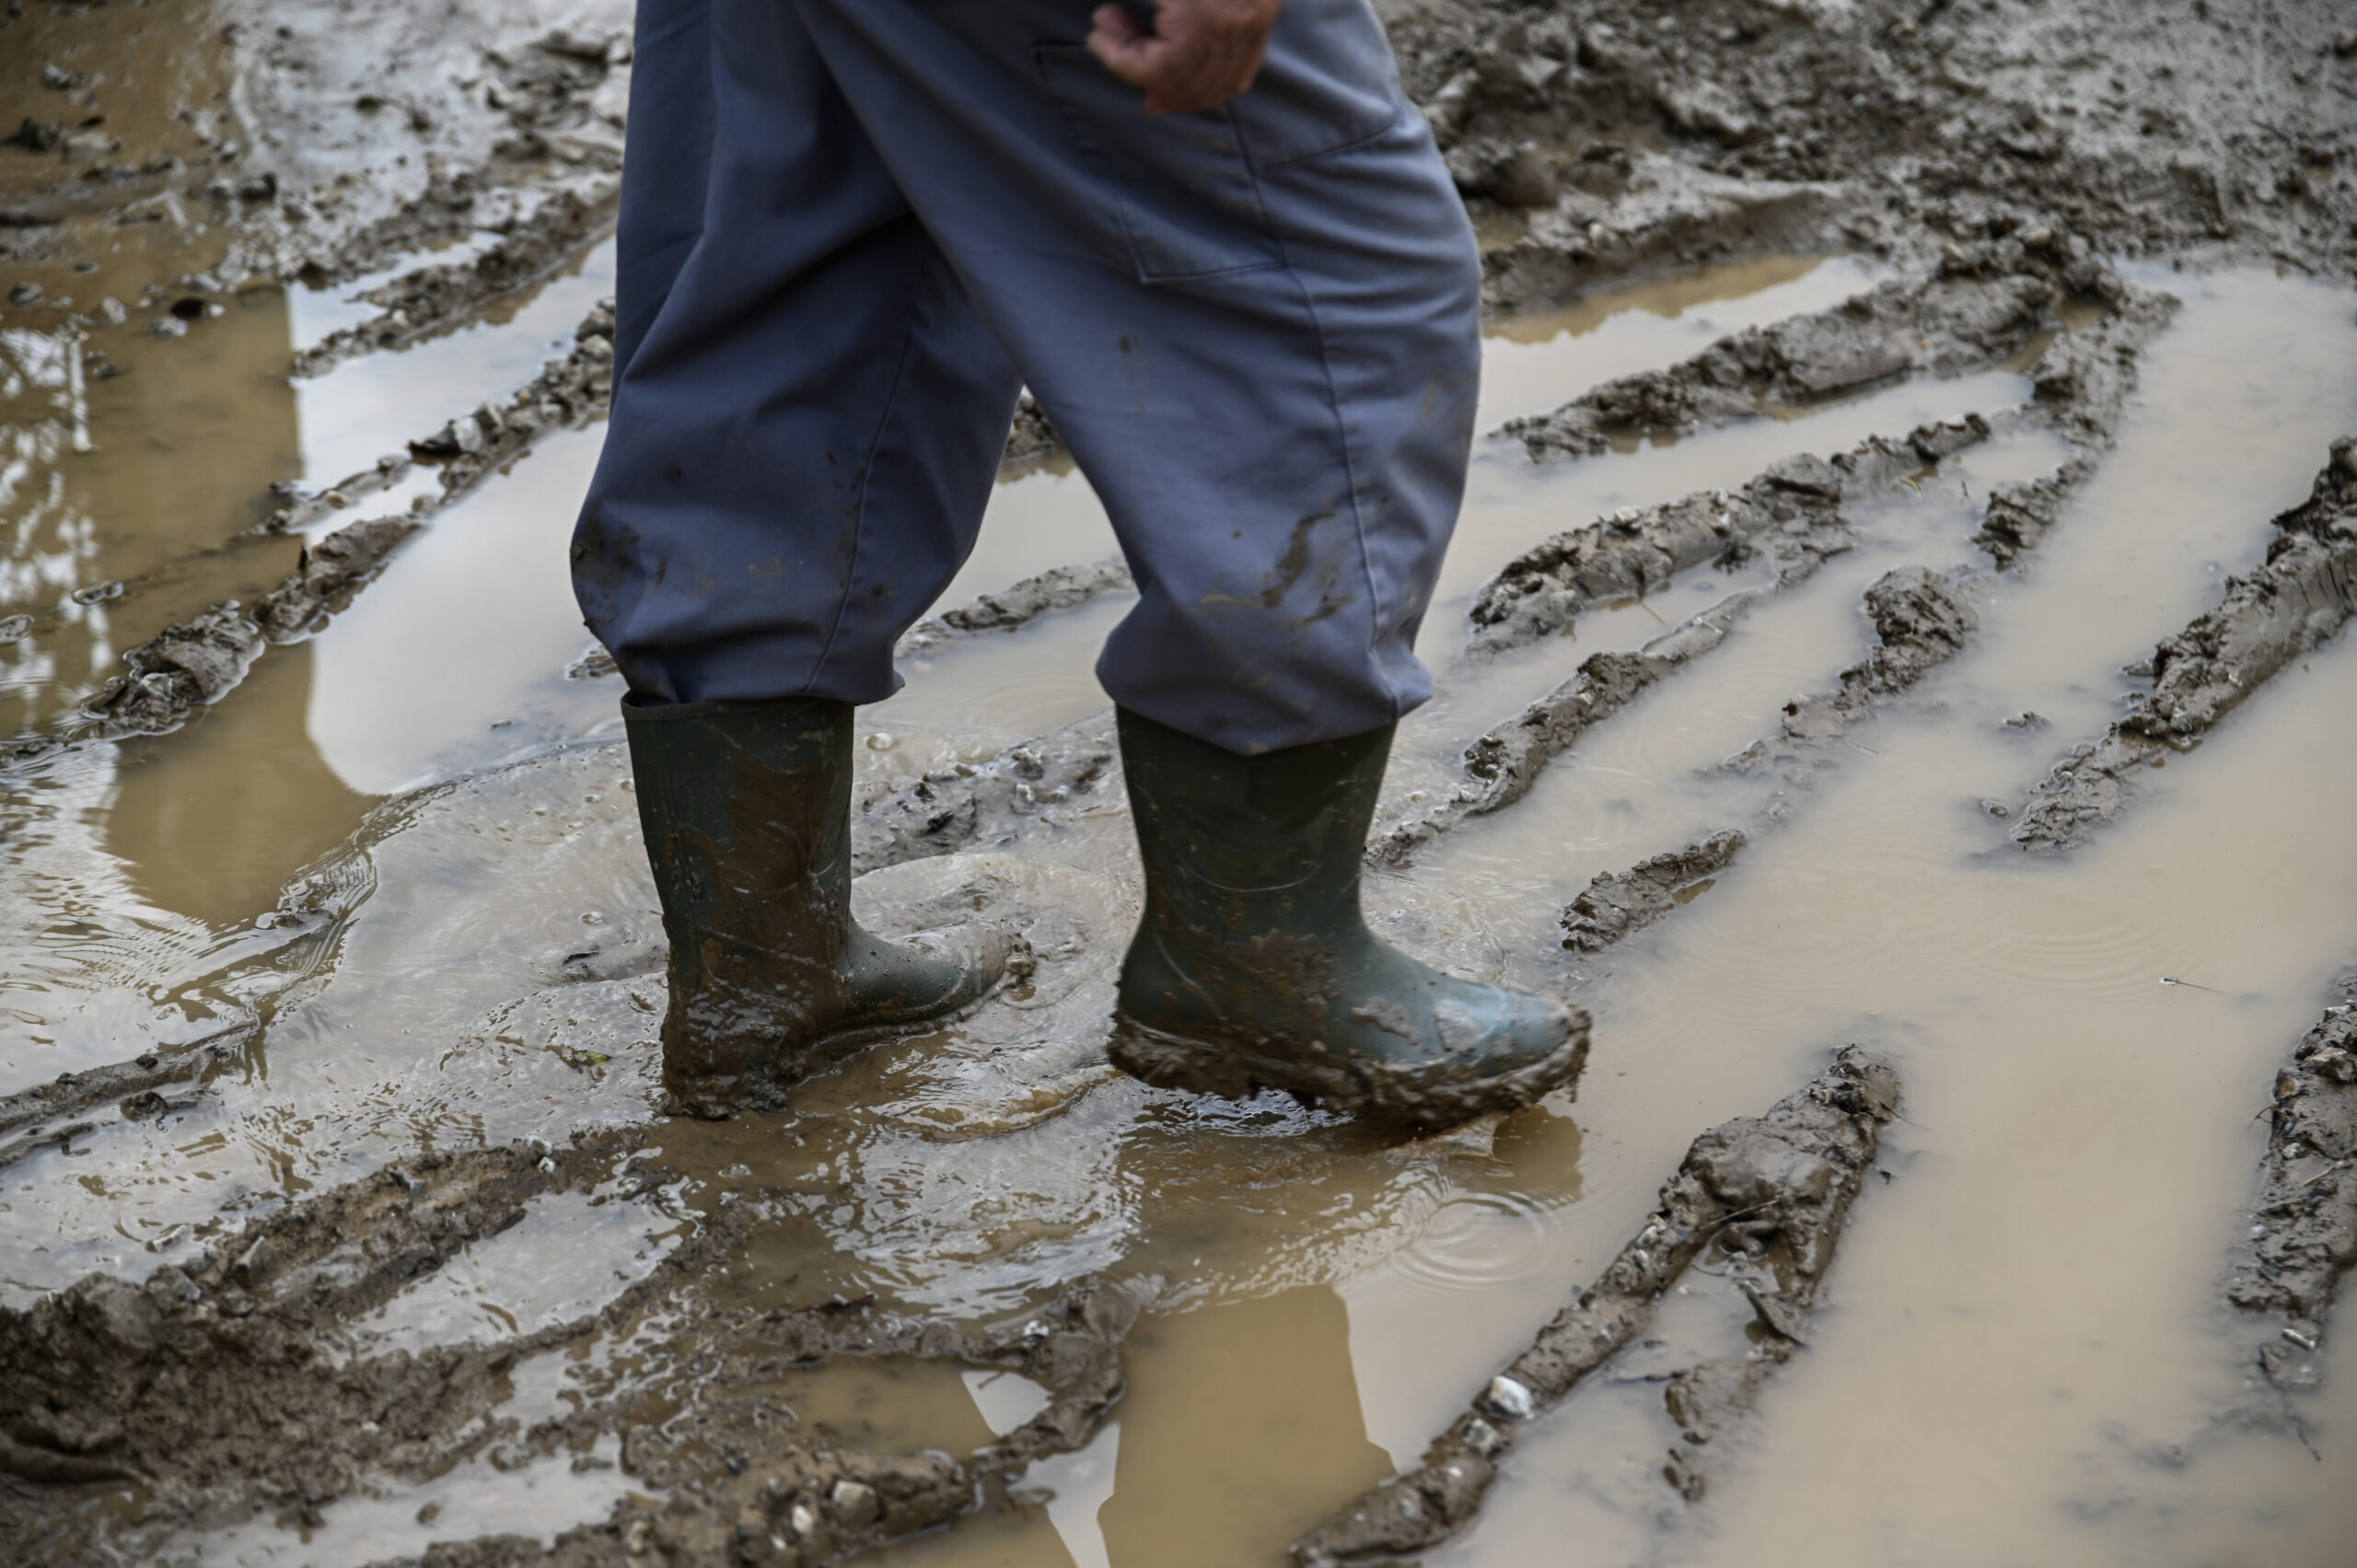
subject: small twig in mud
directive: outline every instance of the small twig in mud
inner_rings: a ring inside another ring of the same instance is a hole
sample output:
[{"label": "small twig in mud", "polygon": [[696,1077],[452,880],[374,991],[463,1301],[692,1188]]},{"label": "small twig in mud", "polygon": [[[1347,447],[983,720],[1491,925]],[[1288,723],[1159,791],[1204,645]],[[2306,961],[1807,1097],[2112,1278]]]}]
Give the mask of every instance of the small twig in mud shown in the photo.
[{"label": "small twig in mud", "polygon": [[2159,983],[2164,986],[2187,988],[2223,996],[2232,994],[2215,988],[2172,977],[2164,976],[2159,978]]}]

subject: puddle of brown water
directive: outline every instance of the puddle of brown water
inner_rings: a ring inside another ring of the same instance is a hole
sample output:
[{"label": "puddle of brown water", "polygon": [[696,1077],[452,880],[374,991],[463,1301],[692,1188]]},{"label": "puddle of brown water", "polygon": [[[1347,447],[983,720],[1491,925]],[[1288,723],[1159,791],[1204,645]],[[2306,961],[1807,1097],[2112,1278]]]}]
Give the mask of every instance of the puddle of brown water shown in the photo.
[{"label": "puddle of brown water", "polygon": [[[0,533],[8,541],[0,566],[0,615],[30,614],[30,634],[0,650],[0,735],[45,726],[114,673],[120,651],[226,598],[255,598],[293,567],[298,543],[245,532],[266,514],[270,483],[291,476],[297,458],[294,400],[283,378],[287,347],[284,298],[274,289],[231,296],[223,314],[169,343],[119,331],[100,341],[128,374],[103,380],[85,372],[90,349],[69,333],[0,329],[0,385],[24,388],[0,403]],[[122,583],[118,598],[97,597]]]},{"label": "puddle of brown water", "polygon": [[103,817],[104,848],[123,865],[132,887],[148,900],[218,928],[235,924],[275,905],[281,890],[297,870],[340,844],[374,800],[349,788],[322,758],[305,726],[314,686],[313,646],[298,644],[261,661],[235,695],[179,735],[132,739],[117,746],[116,789]]},{"label": "puddle of brown water", "polygon": [[[1897,1184],[1870,1192],[1835,1275],[1823,1330],[1771,1398],[1766,1439],[1735,1496],[1677,1559],[1864,1563],[1958,1561],[2068,1560],[2154,1562],[2326,1560],[2346,1509],[2325,1465],[2263,1435],[2177,1475],[2137,1456],[2190,1439],[2238,1388],[2210,1307],[2257,1156],[2251,1111],[2351,949],[2357,829],[2335,784],[2356,760],[2357,647],[2343,638],[2167,773],[2115,833],[2060,865],[2025,861],[1970,804],[1981,793],[2015,802],[2056,750],[2107,716],[2129,682],[2112,671],[2218,594],[2220,571],[2253,559],[2357,394],[2351,333],[2338,292],[2236,276],[2190,285],[2185,321],[2153,354],[2144,409],[2023,582],[1986,593],[1980,642],[1926,687],[1922,703],[1858,735],[1876,749],[1826,778],[1792,830],[1761,839],[1707,898],[1623,955],[1587,997],[1599,1028],[1581,1118],[1616,1132],[1585,1161],[1589,1193],[1575,1240],[1597,1255],[1638,1219],[1659,1176],[1695,1129],[1766,1102],[1827,1046],[1864,1039],[1898,1054],[1911,1120],[1890,1137]],[[1517,1562],[1572,1531],[1614,1560],[1650,1560],[1671,1500],[1655,1470],[1674,1436],[1653,1392],[1635,1402],[1602,1388],[1581,1397],[1516,1463],[1483,1526],[1439,1562]],[[2164,1523],[2244,1486],[2240,1504],[2181,1537]],[[1540,819],[1507,819],[1483,863],[1506,864]],[[2235,993],[2187,1005],[2159,975],[2182,974]],[[2329,1395],[2330,1430],[2347,1443],[2357,1388]],[[2000,721],[2027,705],[2058,720],[2026,738]]]},{"label": "puddle of brown water", "polygon": [[877,1553],[873,1560],[892,1568],[970,1568],[986,1563],[1074,1564],[1075,1568],[1190,1568],[1203,1563],[1265,1568],[1289,1562],[1282,1546],[1332,1505],[1391,1471],[1391,1458],[1368,1440],[1360,1416],[1343,1304],[1328,1285],[1311,1285],[1143,1319],[1124,1346],[1129,1388],[1114,1418],[1084,1454],[1041,1464],[1027,1481],[1057,1493],[1048,1504],[1001,1516],[992,1527],[955,1532]]},{"label": "puddle of brown water", "polygon": [[[993,1428],[976,1401],[975,1386],[986,1385],[997,1398],[1001,1381],[1038,1389],[1013,1374],[970,1373],[950,1363],[842,1358],[819,1368],[784,1370],[772,1380],[731,1390],[741,1395],[771,1394],[784,1400],[800,1420],[796,1430],[822,1441],[873,1453],[915,1453],[930,1449],[961,1456],[991,1442],[1002,1428]],[[1009,1388],[1014,1408],[1038,1403]]]}]

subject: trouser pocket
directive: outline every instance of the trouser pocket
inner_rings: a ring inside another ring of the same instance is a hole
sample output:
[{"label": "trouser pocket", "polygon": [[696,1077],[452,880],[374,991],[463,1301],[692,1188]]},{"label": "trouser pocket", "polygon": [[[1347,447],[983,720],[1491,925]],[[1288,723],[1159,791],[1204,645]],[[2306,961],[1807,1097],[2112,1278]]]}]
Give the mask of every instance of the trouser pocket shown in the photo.
[{"label": "trouser pocket", "polygon": [[1039,44],[1032,50],[1045,85],[1071,130],[1101,199],[1117,220],[1139,279],[1145,282],[1196,278],[1279,266],[1284,259],[1260,200],[1229,105],[1190,113],[1150,116],[1142,110],[1143,91],[1113,76],[1083,45]]},{"label": "trouser pocket", "polygon": [[1201,278],[1283,265],[1289,213],[1273,209],[1260,176],[1382,135],[1409,110],[1387,40],[1366,0],[1289,0],[1271,37],[1268,56],[1251,90],[1213,110],[1154,117],[1143,112],[1144,91],[1117,78],[1081,44],[1039,43],[1031,51],[1044,85],[1072,133],[1111,229],[1142,282]]}]

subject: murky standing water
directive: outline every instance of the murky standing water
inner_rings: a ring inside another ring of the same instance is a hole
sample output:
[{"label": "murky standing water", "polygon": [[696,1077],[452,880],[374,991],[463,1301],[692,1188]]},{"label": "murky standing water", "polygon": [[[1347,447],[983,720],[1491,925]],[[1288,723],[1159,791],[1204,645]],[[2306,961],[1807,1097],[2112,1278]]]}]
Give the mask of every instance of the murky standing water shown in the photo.
[{"label": "murky standing water", "polygon": [[[1738,1478],[1695,1531],[1657,1471],[1674,1436],[1655,1383],[1596,1379],[1523,1445],[1480,1523],[1430,1562],[2326,1563],[2356,1534],[2357,1366],[2345,1331],[2307,1437],[2219,1427],[2247,1373],[2230,1359],[2216,1284],[2250,1190],[2268,1080],[2357,947],[2357,820],[2340,784],[2357,761],[2357,640],[2326,645],[2156,780],[2121,824],[2065,860],[2023,857],[1976,801],[2017,801],[2062,747],[2118,712],[2129,662],[2217,597],[2357,408],[2357,332],[2340,292],[2238,273],[2152,279],[2185,298],[2114,451],[2024,571],[1990,573],[1968,541],[1988,484],[2054,468],[2061,444],[2026,434],[1962,455],[1920,493],[1857,510],[1858,548],[1751,610],[1723,646],[1584,738],[1516,807],[1466,825],[1368,893],[1378,923],[1459,969],[1573,992],[1597,1023],[1586,1081],[1469,1143],[1387,1144],[1285,1102],[1227,1106],[1144,1089],[1102,1063],[1112,970],[1136,910],[1135,866],[1118,798],[1065,837],[886,868],[857,895],[879,922],[981,895],[1030,918],[1043,969],[1028,995],[941,1034],[875,1049],[805,1089],[792,1116],[647,1129],[676,1184],[645,1207],[548,1201],[356,1327],[364,1349],[496,1337],[576,1317],[649,1272],[700,1216],[739,1204],[754,1239],[675,1311],[862,1296],[964,1320],[1017,1311],[1092,1270],[1161,1275],[1167,1293],[1126,1343],[1131,1391],[1088,1447],[1037,1466],[1013,1505],[872,1557],[899,1568],[1278,1564],[1291,1538],[1401,1465],[1614,1253],[1698,1131],[1768,1105],[1852,1040],[1891,1054],[1908,1088],[1802,1355],[1772,1384]],[[0,1176],[0,1295],[18,1304],[97,1269],[137,1275],[275,1203],[353,1179],[411,1152],[648,1121],[660,951],[609,679],[567,676],[583,646],[561,548],[601,435],[563,432],[446,512],[316,638],[280,652],[189,730],[52,757],[0,793],[0,1088],[235,1029],[244,1056],[203,1102],[154,1124],[113,1122]],[[272,367],[338,320],[336,302],[262,293],[141,361],[136,402],[82,393],[41,344],[16,342],[8,602],[40,629],[0,653],[13,723],[42,724],[87,693],[127,638],[284,572],[294,546],[247,532],[272,480],[318,486],[372,463],[391,409],[495,396],[606,286],[602,250],[497,322],[289,388]],[[1600,514],[1740,482],[1779,458],[2025,400],[2010,366],[1547,468],[1489,440],[1422,643],[1442,691],[1402,731],[1400,777],[1447,775],[1458,748],[1605,648],[1628,648],[1755,578],[1702,568],[1529,652],[1478,666],[1457,656],[1470,594],[1511,553]],[[1684,274],[1494,329],[1482,427],[1867,286],[1853,262],[1773,259]],[[997,750],[1103,708],[1089,661],[1125,602],[1119,596],[911,659],[906,691],[860,715],[864,789]],[[503,1528],[545,1539],[612,1508],[630,1482],[607,1452],[384,1481],[300,1533],[259,1520],[174,1548],[173,1561],[357,1564]],[[1799,787],[1718,766],[1867,649],[1863,587],[1903,563],[1967,568],[1980,637]],[[1013,1376],[880,1363],[813,1372],[785,1395],[816,1432],[854,1444],[967,1450],[1028,1420],[1042,1395]],[[1754,830],[1755,844],[1689,908],[1596,964],[1570,965],[1554,919],[1590,877],[1725,826]],[[1053,460],[1007,479],[949,603],[1113,548],[1086,480]],[[653,1371],[631,1334],[520,1365],[509,1411],[523,1423]],[[92,580],[133,582],[119,600],[75,601]]]}]

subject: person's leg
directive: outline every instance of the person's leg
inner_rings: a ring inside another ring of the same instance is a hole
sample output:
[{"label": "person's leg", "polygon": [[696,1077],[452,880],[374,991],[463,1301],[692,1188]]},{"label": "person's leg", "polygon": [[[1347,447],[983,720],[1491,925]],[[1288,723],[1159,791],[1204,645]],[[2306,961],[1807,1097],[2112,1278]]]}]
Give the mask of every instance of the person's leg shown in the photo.
[{"label": "person's leg", "polygon": [[1005,940],[990,931],[933,934],[907,947],[879,941],[850,919],[848,825],[853,703],[890,693],[892,642],[935,598],[972,546],[1016,391],[1004,356],[813,55],[790,9],[767,0],[643,0],[621,226],[616,383],[608,442],[575,535],[574,580],[587,622],[615,656],[632,691],[624,707],[641,816],[671,950],[664,1078],[680,1107],[704,1115],[773,1102],[796,1073],[861,1038],[940,1017],[981,997],[1004,968]]},{"label": "person's leg", "polygon": [[853,703],[878,702],[897,688],[890,646],[943,590],[973,546],[1019,388],[1005,355],[781,0],[645,0],[638,23],[660,74],[633,81],[633,147],[659,149],[625,168],[615,379],[610,433],[573,541],[574,581],[586,620],[635,691],[667,703],[812,696]]},{"label": "person's leg", "polygon": [[1574,1075],[1585,1051],[1584,1023],[1559,1004],[1441,975],[1376,940],[1359,912],[1360,860],[1394,724],[1430,692],[1411,647],[1462,494],[1478,373],[1479,265],[1469,226],[1421,118],[1399,92],[1386,42],[1364,0],[1292,0],[1259,86],[1220,110],[1155,119],[1080,46],[1091,7],[1082,0],[795,0],[836,82],[1105,502],[1142,593],[1098,664],[1120,713],[1122,751],[1146,870],[1146,910],[1121,971],[1114,1060],[1154,1082],[1228,1093],[1276,1086],[1341,1108],[1424,1124],[1524,1103]]},{"label": "person's leg", "polygon": [[1214,111],[1155,118],[1081,46],[1092,7],[1083,0],[795,0],[839,86],[1104,502],[1139,584],[1141,602],[1109,639],[1098,673],[1118,703],[1187,733],[1243,753],[1348,736],[1396,720],[1430,694],[1412,645],[1461,496],[1478,378],[1479,261],[1467,217],[1364,0],[1294,0],[1282,15],[1264,74],[1250,93]]}]

